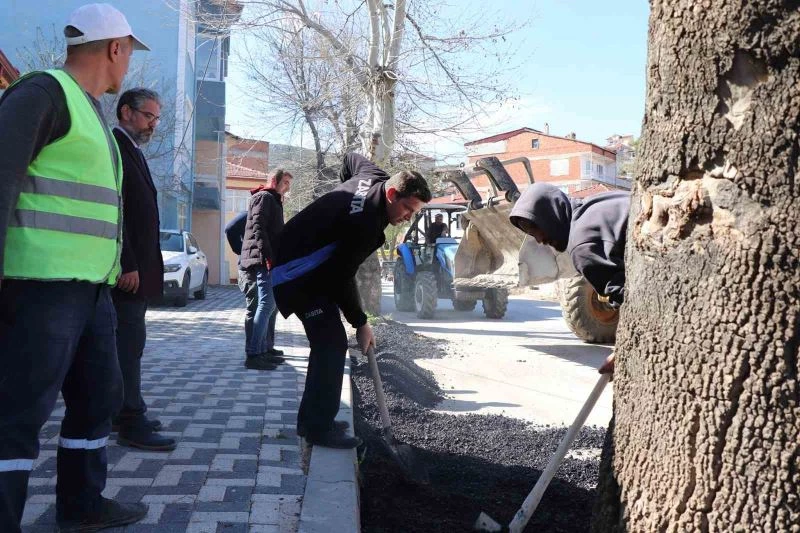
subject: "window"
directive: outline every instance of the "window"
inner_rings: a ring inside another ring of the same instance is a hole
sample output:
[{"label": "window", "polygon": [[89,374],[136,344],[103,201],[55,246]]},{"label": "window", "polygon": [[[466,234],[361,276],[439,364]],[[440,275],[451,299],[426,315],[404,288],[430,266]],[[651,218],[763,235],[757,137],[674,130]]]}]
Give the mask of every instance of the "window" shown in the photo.
[{"label": "window", "polygon": [[592,169],[592,165],[591,160],[587,159],[585,160],[584,161],[584,169],[583,176],[585,177],[589,177],[591,173]]},{"label": "window", "polygon": [[534,139],[531,141],[531,145],[532,149],[539,149],[539,139]]},{"label": "window", "polygon": [[604,169],[603,165],[598,164],[597,167],[597,172],[598,176],[603,176]]},{"label": "window", "polygon": [[569,159],[555,159],[550,161],[550,176],[564,176],[569,174]]},{"label": "window", "polygon": [[206,35],[198,34],[196,38],[195,69],[198,79],[215,80],[220,80],[220,42],[218,38]]},{"label": "window", "polygon": [[248,209],[248,203],[250,196],[249,191],[244,190],[226,189],[226,212],[239,213]]}]

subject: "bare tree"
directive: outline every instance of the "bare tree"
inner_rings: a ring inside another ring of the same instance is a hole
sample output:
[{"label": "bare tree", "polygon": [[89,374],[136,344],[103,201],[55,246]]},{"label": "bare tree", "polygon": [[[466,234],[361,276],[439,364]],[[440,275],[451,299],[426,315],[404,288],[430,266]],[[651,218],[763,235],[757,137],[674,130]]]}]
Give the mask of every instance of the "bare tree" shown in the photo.
[{"label": "bare tree", "polygon": [[653,0],[650,19],[646,109],[626,251],[627,287],[617,339],[613,444],[606,448],[601,465],[598,506],[593,526],[596,531],[797,531],[800,519],[800,245],[800,3],[780,0],[721,0],[700,5],[676,0]]},{"label": "bare tree", "polygon": [[[311,133],[318,151],[343,154],[359,138],[362,153],[383,167],[399,139],[402,150],[416,149],[415,139],[424,139],[444,132],[465,131],[486,106],[508,96],[510,84],[502,73],[511,64],[513,55],[503,45],[506,35],[525,24],[488,26],[483,12],[457,20],[440,16],[439,7],[422,2],[399,0],[392,4],[378,1],[330,3],[299,0],[243,1],[242,27],[259,35],[272,55],[264,63],[265,55],[247,54],[251,80],[261,82],[265,102],[277,109],[296,108],[298,113],[288,113],[285,120],[295,120],[299,114]],[[366,307],[376,314],[380,308],[380,287],[376,257],[367,268],[361,268],[359,279]],[[326,138],[336,146],[324,146]]]}]

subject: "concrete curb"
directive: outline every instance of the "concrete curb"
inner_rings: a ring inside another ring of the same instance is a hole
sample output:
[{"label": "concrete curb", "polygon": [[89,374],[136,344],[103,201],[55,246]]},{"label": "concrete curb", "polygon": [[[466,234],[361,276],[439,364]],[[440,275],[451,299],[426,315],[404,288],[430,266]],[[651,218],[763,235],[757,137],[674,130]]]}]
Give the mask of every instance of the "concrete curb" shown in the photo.
[{"label": "concrete curb", "polygon": [[[303,501],[298,529],[299,533],[360,533],[360,510],[358,476],[358,464],[356,450],[339,450],[321,447],[312,447]],[[354,427],[352,393],[350,373],[350,355],[348,351],[342,386],[341,403],[337,419],[349,422],[351,435]]]}]

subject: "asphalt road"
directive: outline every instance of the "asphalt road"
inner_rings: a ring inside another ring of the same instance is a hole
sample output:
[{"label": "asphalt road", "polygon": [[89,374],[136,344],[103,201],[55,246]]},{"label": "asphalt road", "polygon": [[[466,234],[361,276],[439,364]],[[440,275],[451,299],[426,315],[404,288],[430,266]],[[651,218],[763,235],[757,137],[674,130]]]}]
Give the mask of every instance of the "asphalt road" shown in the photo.
[{"label": "asphalt road", "polygon": [[[448,413],[504,414],[540,425],[570,425],[599,377],[596,370],[612,350],[610,346],[586,344],[575,337],[565,324],[558,303],[538,298],[536,294],[510,297],[507,315],[501,320],[485,319],[480,302],[472,312],[454,311],[449,300],[439,299],[435,319],[419,319],[414,313],[397,311],[394,305],[391,283],[383,283],[382,313],[411,327],[419,334],[450,341],[452,350],[447,357],[440,359],[417,359],[417,363],[432,372],[448,396],[436,409]],[[587,420],[588,425],[607,426],[611,418],[612,389],[609,385]]]}]

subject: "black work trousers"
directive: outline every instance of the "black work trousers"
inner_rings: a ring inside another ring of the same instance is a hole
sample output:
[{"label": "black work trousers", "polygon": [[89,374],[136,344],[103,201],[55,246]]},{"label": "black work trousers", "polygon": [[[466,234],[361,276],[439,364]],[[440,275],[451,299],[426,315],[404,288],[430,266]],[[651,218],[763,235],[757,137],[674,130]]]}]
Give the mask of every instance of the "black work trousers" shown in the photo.
[{"label": "black work trousers", "polygon": [[127,294],[120,294],[116,288],[112,293],[113,302],[116,310],[118,323],[116,340],[117,354],[123,382],[124,396],[122,407],[117,416],[121,425],[128,426],[133,426],[144,422],[144,415],[147,409],[141,391],[141,361],[146,341],[146,329],[145,316],[147,308],[147,300]]},{"label": "black work trousers", "polygon": [[298,314],[302,322],[310,345],[310,353],[305,387],[298,414],[298,426],[305,429],[309,438],[323,434],[333,428],[335,417],[339,409],[345,360],[347,349],[347,336],[341,320],[338,306],[331,301],[322,300]]},{"label": "black work trousers", "polygon": [[39,432],[53,410],[60,390],[67,408],[61,426],[57,457],[56,503],[58,516],[65,518],[80,518],[98,504],[106,482],[107,466],[106,443],[110,430],[110,416],[118,410],[122,399],[122,385],[116,351],[115,336],[116,320],[108,286],[79,282],[54,282],[3,280],[0,290],[0,532],[9,533],[18,532],[26,498],[29,475],[39,451]]}]

